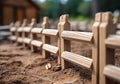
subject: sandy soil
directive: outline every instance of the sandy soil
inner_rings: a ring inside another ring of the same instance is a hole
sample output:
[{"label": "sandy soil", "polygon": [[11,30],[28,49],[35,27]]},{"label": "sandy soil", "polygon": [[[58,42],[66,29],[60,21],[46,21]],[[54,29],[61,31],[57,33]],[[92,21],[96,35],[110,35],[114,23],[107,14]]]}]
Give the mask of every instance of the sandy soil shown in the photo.
[{"label": "sandy soil", "polygon": [[[30,50],[26,49],[25,49],[21,46],[19,46],[16,44],[11,43],[7,41],[3,41],[1,42],[0,43],[0,84],[90,84],[90,79],[91,74],[89,71],[85,71],[85,70],[78,67],[79,66],[74,66],[71,68],[66,69],[57,71],[55,71],[55,67],[57,66],[57,60],[55,56],[51,56],[47,59],[43,59],[40,53],[31,53]],[[71,46],[72,52],[73,52],[84,55],[90,57],[91,57],[91,45],[87,45],[89,44],[75,42],[73,41]],[[116,63],[116,65],[120,66],[120,50],[116,50],[115,58],[117,58]],[[50,63],[52,66],[52,68],[48,70],[45,69],[45,65],[48,63]]]}]

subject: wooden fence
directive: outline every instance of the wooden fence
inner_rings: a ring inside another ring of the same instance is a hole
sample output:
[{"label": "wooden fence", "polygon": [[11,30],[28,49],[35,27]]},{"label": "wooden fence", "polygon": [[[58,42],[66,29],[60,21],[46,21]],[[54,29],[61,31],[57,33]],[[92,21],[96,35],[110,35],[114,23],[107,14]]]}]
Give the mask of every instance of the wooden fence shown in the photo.
[{"label": "wooden fence", "polygon": [[[71,66],[69,63],[75,64],[92,72],[91,80],[91,84],[114,84],[111,78],[115,80],[120,81],[120,68],[115,66],[114,63],[114,49],[116,48],[120,48],[120,36],[116,34],[116,30],[115,25],[117,25],[113,22],[113,18],[111,13],[109,12],[107,12],[103,13],[97,13],[95,17],[95,21],[92,28],[92,32],[86,32],[74,31],[70,31],[70,24],[68,19],[68,15],[61,15],[59,20],[58,27],[57,29],[53,29],[49,28],[50,26],[48,18],[46,17],[43,18],[42,28],[37,28],[35,27],[36,23],[37,22],[33,19],[29,27],[26,27],[26,21],[25,19],[21,28],[17,22],[16,26],[11,28],[12,36],[11,35],[12,39],[10,39],[19,43],[23,43],[24,46],[30,46],[32,52],[36,51],[37,47],[42,49],[42,55],[45,59],[46,58],[51,55],[49,54],[51,53],[55,54],[58,58],[58,64],[60,64],[62,68],[63,69],[64,69]],[[85,56],[79,55],[71,52],[71,40],[74,40],[80,42],[84,42],[88,43],[92,45],[92,58],[88,58]],[[57,44],[56,46],[51,44],[50,42],[51,36],[57,39]],[[41,34],[41,40],[37,38],[37,34]]]}]

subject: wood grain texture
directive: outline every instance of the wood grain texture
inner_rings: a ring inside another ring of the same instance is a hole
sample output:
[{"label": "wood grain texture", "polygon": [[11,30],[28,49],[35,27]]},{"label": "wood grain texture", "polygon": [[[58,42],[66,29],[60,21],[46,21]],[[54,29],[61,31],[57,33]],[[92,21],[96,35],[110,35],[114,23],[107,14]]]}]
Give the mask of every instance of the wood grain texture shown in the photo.
[{"label": "wood grain texture", "polygon": [[68,31],[63,31],[61,34],[62,37],[67,39],[70,40],[75,40],[87,42],[92,43],[93,35],[93,33],[87,32],[82,32]]},{"label": "wood grain texture", "polygon": [[32,39],[31,44],[37,47],[41,47],[42,46],[42,42],[41,41],[33,40]]},{"label": "wood grain texture", "polygon": [[120,83],[120,68],[116,66],[112,65],[109,65],[105,66],[103,73],[104,75],[115,80],[119,81]]},{"label": "wood grain texture", "polygon": [[84,56],[76,54],[70,52],[64,51],[61,56],[63,58],[68,61],[76,64],[85,68],[90,69],[91,69],[91,68],[93,61],[93,60]]},{"label": "wood grain texture", "polygon": [[58,30],[54,29],[44,29],[42,33],[42,34],[50,36],[58,36]]},{"label": "wood grain texture", "polygon": [[114,48],[120,48],[120,35],[111,35],[105,40],[105,45],[106,43],[107,47]]},{"label": "wood grain texture", "polygon": [[33,33],[41,34],[42,30],[42,28],[34,28],[30,31]]},{"label": "wood grain texture", "polygon": [[58,47],[51,45],[48,44],[44,44],[43,47],[43,49],[52,53],[57,54],[59,49],[58,48]]}]

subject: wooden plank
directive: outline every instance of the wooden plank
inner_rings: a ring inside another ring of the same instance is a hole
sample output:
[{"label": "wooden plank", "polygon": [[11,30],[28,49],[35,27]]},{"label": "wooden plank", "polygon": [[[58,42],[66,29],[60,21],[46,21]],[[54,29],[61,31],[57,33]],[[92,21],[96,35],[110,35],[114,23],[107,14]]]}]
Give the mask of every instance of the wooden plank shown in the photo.
[{"label": "wooden plank", "polygon": [[[69,15],[65,14],[66,15],[62,15],[61,18],[60,29],[59,27],[60,31],[61,32],[63,32],[65,30],[70,30],[70,23],[68,19]],[[60,34],[61,48],[61,53],[65,51],[71,51],[71,41],[63,38],[61,36],[61,34]],[[68,62],[61,57],[61,63],[62,69],[65,69],[71,66],[72,65],[68,64]]]},{"label": "wooden plank", "polygon": [[22,43],[23,42],[23,38],[22,37],[18,37],[17,42],[18,42]]},{"label": "wooden plank", "polygon": [[61,56],[63,58],[68,61],[76,64],[80,66],[84,67],[88,69],[92,69],[91,68],[93,61],[92,59],[85,57],[81,55],[76,54],[66,51],[64,51]]},{"label": "wooden plank", "polygon": [[120,30],[117,30],[116,34],[119,35],[120,35]]},{"label": "wooden plank", "polygon": [[120,29],[120,22],[117,26],[117,29]]},{"label": "wooden plank", "polygon": [[30,38],[25,38],[23,39],[24,43],[29,44],[30,44],[31,40]]},{"label": "wooden plank", "polygon": [[16,36],[10,36],[10,40],[15,41],[17,39]]},{"label": "wooden plank", "polygon": [[41,41],[33,40],[32,39],[31,44],[37,47],[41,47],[42,46],[42,42]]},{"label": "wooden plank", "polygon": [[17,32],[22,32],[23,31],[23,27],[19,27],[17,30]]},{"label": "wooden plank", "polygon": [[103,73],[104,75],[111,78],[116,80],[120,82],[120,67],[119,67],[112,65],[109,65],[105,66]]},{"label": "wooden plank", "polygon": [[94,36],[93,37],[92,51],[93,67],[92,68],[92,78],[91,76],[92,80],[91,78],[91,84],[99,84],[99,29],[101,22],[102,17],[102,13],[97,13],[95,16],[95,21],[92,27],[92,31]]},{"label": "wooden plank", "polygon": [[25,32],[30,32],[31,31],[31,27],[26,27],[22,30]]},{"label": "wooden plank", "polygon": [[12,32],[16,31],[16,27],[11,27],[13,28],[10,28],[11,33]]},{"label": "wooden plank", "polygon": [[[47,28],[49,28],[50,24],[48,18],[49,17],[44,17],[43,19],[42,28],[43,30]],[[46,36],[42,34],[42,40],[43,44],[47,44],[45,43],[50,44],[50,37]],[[50,52],[45,51],[47,50],[42,49],[42,54],[43,58],[46,58],[50,56]]]},{"label": "wooden plank", "polygon": [[94,33],[87,32],[83,32],[69,31],[63,31],[61,35],[62,37],[67,39],[72,40],[72,39],[75,40],[81,41],[90,42],[91,43],[92,42],[93,34]]},{"label": "wooden plank", "polygon": [[52,53],[57,54],[59,49],[58,48],[58,47],[51,45],[48,44],[44,44],[43,47],[43,49]]},{"label": "wooden plank", "polygon": [[105,43],[106,38],[111,34],[115,33],[114,29],[115,29],[113,22],[113,17],[111,12],[104,12],[106,13],[102,13],[102,21],[100,25],[99,32],[99,84],[114,84],[114,81],[111,80],[106,78],[103,73],[104,67],[108,64],[114,64],[114,49],[110,48],[107,47]]},{"label": "wooden plank", "polygon": [[120,36],[118,35],[110,35],[105,41],[105,42],[108,48],[109,47],[112,48],[110,47],[115,48],[120,48]]},{"label": "wooden plank", "polygon": [[42,33],[42,34],[46,35],[57,36],[58,34],[58,30],[54,29],[44,29]]},{"label": "wooden plank", "polygon": [[34,28],[30,31],[33,33],[37,33],[40,34],[42,32],[42,28]]}]

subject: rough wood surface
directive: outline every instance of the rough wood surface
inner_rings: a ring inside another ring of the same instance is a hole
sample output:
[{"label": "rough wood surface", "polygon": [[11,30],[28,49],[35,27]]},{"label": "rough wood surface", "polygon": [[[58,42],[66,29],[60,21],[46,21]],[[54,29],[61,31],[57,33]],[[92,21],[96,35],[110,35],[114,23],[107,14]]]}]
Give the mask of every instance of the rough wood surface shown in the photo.
[{"label": "rough wood surface", "polygon": [[107,47],[114,48],[120,48],[120,35],[110,35],[105,41],[105,42],[107,46]]},{"label": "rough wood surface", "polygon": [[116,34],[120,35],[120,30],[118,30],[117,29]]},{"label": "rough wood surface", "polygon": [[10,36],[10,40],[15,41],[16,40],[16,36]]},{"label": "rough wood surface", "polygon": [[24,27],[23,31],[25,32],[29,32],[28,33],[31,31],[31,27]]},{"label": "rough wood surface", "polygon": [[50,36],[57,36],[58,34],[58,30],[54,29],[44,29],[42,33],[42,34]]},{"label": "rough wood surface", "polygon": [[11,27],[13,28],[10,28],[11,33],[12,32],[16,31],[16,27]]},{"label": "rough wood surface", "polygon": [[18,37],[17,42],[18,42],[22,43],[23,42],[23,38],[22,37]]},{"label": "rough wood surface", "polygon": [[119,67],[112,65],[109,65],[105,66],[103,73],[104,75],[111,78],[116,80],[120,82],[120,67]]},{"label": "rough wood surface", "polygon": [[57,54],[59,49],[58,48],[58,47],[51,45],[48,44],[44,44],[43,47],[43,49],[52,53]]},{"label": "rough wood surface", "polygon": [[34,28],[30,31],[33,33],[41,34],[40,33],[42,32],[42,28]]},{"label": "rough wood surface", "polygon": [[33,40],[32,39],[31,44],[35,46],[40,47],[42,46],[42,42],[41,41]]},{"label": "rough wood surface", "polygon": [[64,51],[61,56],[63,58],[68,61],[76,64],[80,66],[84,67],[88,69],[92,69],[91,68],[93,61],[93,60],[84,56],[83,56],[76,54],[70,52]]},{"label": "rough wood surface", "polygon": [[92,43],[93,35],[93,33],[87,32],[82,32],[68,31],[63,31],[61,35],[62,37],[70,40],[75,40],[88,42]]},{"label": "rough wood surface", "polygon": [[17,31],[18,32],[22,32],[23,31],[23,27],[19,27]]},{"label": "rough wood surface", "polygon": [[31,40],[30,38],[24,38],[23,41],[24,39],[24,43],[29,44],[30,44]]}]

